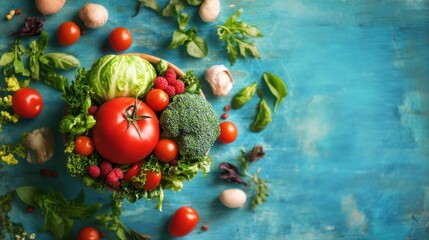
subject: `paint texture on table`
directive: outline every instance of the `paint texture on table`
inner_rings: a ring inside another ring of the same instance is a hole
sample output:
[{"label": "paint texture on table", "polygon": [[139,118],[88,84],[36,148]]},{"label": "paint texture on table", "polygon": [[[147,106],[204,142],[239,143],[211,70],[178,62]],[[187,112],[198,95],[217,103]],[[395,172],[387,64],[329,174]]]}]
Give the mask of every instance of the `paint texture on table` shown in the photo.
[{"label": "paint texture on table", "polygon": [[[273,114],[273,121],[266,129],[258,133],[250,132],[250,127],[256,115],[259,99],[255,97],[241,109],[229,112],[228,120],[237,123],[239,137],[234,143],[226,145],[216,143],[210,153],[214,160],[211,171],[207,176],[199,175],[179,193],[166,191],[163,212],[153,209],[156,203],[143,200],[133,204],[125,203],[122,219],[129,227],[152,235],[154,239],[170,239],[167,229],[168,221],[176,209],[183,205],[191,205],[200,213],[200,224],[186,239],[391,239],[429,239],[429,1],[425,0],[354,0],[279,0],[221,1],[221,13],[216,23],[200,22],[193,9],[188,10],[201,35],[208,42],[209,54],[205,59],[190,58],[183,49],[167,50],[168,45],[177,26],[174,18],[163,18],[148,9],[142,9],[137,17],[132,17],[136,1],[110,1],[105,5],[110,15],[106,26],[98,30],[89,30],[76,44],[69,47],[61,47],[56,43],[55,30],[61,22],[76,18],[76,12],[85,1],[68,1],[61,14],[47,17],[46,28],[49,35],[50,51],[62,51],[75,54],[85,68],[89,68],[94,60],[106,54],[102,49],[103,41],[115,26],[126,26],[135,35],[133,45],[128,51],[152,54],[171,61],[184,70],[193,70],[202,81],[205,94],[220,116],[224,107],[240,89],[254,82],[258,83],[271,107],[275,101],[262,79],[262,73],[268,72],[278,75],[286,82],[289,94]],[[263,144],[266,153],[264,158],[251,165],[249,173],[261,168],[260,176],[270,181],[270,197],[254,211],[248,208],[228,209],[221,205],[216,197],[226,188],[242,188],[252,196],[248,188],[220,180],[218,166],[225,161],[237,164],[241,149],[250,150],[255,144]],[[100,194],[84,186],[80,180],[66,176],[62,144],[58,144],[54,158],[44,166],[33,166],[22,161],[17,168],[1,168],[0,193],[28,184],[34,184],[60,190],[70,197],[85,189],[89,201],[109,204],[109,194]],[[239,59],[233,66],[229,65],[224,46],[216,37],[216,25],[222,23],[239,8],[243,8],[241,19],[257,26],[265,36],[254,40],[262,54],[260,59]],[[45,98],[45,109],[41,116],[33,121],[25,121],[16,126],[5,126],[0,135],[1,144],[19,139],[21,132],[44,126],[57,128],[63,109],[61,94],[41,84],[35,84]],[[234,78],[233,90],[225,97],[215,97],[204,79],[204,70],[215,64],[224,64],[229,68]],[[39,211],[29,215],[23,210],[24,204],[16,202],[12,220],[22,221],[29,231],[37,232],[43,221]],[[5,53],[14,41],[8,34],[20,25],[22,17],[0,23],[0,49]],[[1,1],[0,9],[22,8],[23,12],[36,13],[32,4],[25,5],[19,1]],[[42,167],[59,170],[59,176],[55,181],[41,177],[39,171]],[[78,222],[75,231],[82,226],[96,221]],[[200,225],[209,225],[209,231],[200,230]],[[50,239],[48,234],[38,233],[42,239]]]}]

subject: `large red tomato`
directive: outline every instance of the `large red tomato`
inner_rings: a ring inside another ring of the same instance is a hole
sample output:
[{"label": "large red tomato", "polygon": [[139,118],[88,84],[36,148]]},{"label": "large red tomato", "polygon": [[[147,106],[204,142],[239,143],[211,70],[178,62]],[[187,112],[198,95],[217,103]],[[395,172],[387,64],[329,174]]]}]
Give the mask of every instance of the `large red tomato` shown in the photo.
[{"label": "large red tomato", "polygon": [[143,102],[130,97],[119,97],[110,100],[101,105],[95,116],[96,123],[92,130],[93,139],[96,151],[105,159],[113,163],[120,164],[130,164],[138,162],[149,156],[156,146],[159,139],[160,131],[157,117],[153,111]]}]

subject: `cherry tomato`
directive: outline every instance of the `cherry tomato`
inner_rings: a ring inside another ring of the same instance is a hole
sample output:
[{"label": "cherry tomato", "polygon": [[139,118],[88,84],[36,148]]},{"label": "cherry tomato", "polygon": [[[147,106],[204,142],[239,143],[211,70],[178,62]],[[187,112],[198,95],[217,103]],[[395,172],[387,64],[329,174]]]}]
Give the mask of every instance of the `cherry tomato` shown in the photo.
[{"label": "cherry tomato", "polygon": [[168,229],[171,235],[175,237],[180,237],[184,236],[188,234],[195,228],[198,223],[199,217],[197,211],[191,207],[188,206],[184,206],[177,209],[169,223]]},{"label": "cherry tomato", "polygon": [[126,28],[122,27],[118,27],[113,30],[112,31],[109,36],[109,42],[112,49],[119,52],[120,51],[124,51],[130,47],[132,43],[132,36],[131,34]]},{"label": "cherry tomato", "polygon": [[146,97],[146,103],[152,110],[157,111],[161,111],[165,109],[169,103],[169,98],[168,94],[164,91],[160,89],[153,89],[151,90],[150,90]]},{"label": "cherry tomato", "polygon": [[158,143],[154,150],[155,155],[158,159],[159,160],[163,162],[167,162],[171,161],[175,159],[178,153],[178,147],[175,141],[174,141],[170,139],[160,139]]},{"label": "cherry tomato", "polygon": [[[96,123],[92,129],[92,137],[94,141],[95,148],[100,155],[107,161],[118,164],[133,164],[141,161],[152,153],[158,143],[160,132],[157,115],[146,104],[132,97],[118,97],[107,101],[100,106],[95,115]],[[142,116],[146,116],[146,118],[137,118]],[[136,118],[132,120],[134,114]]]},{"label": "cherry tomato", "polygon": [[77,236],[77,240],[100,240],[101,237],[99,232],[96,228],[92,227],[84,227],[79,231]]},{"label": "cherry tomato", "polygon": [[90,137],[86,136],[79,136],[75,139],[74,143],[75,145],[74,149],[75,153],[79,154],[79,155],[87,157],[87,156],[91,155],[94,150],[94,143],[92,139]]},{"label": "cherry tomato", "polygon": [[145,184],[143,188],[147,191],[151,191],[155,189],[160,184],[161,178],[162,176],[160,172],[152,172],[148,171],[147,173],[146,171],[146,180]]},{"label": "cherry tomato", "polygon": [[237,137],[238,133],[236,125],[234,123],[227,121],[225,121],[220,124],[220,136],[218,137],[218,141],[222,143],[226,144],[234,142]]},{"label": "cherry tomato", "polygon": [[142,162],[140,162],[133,164],[133,165],[126,173],[123,178],[124,181],[130,180],[134,177],[139,175],[141,171]]},{"label": "cherry tomato", "polygon": [[57,39],[60,45],[67,46],[71,45],[75,43],[79,40],[80,36],[81,35],[79,26],[72,21],[67,21],[60,25],[57,31]]},{"label": "cherry tomato", "polygon": [[39,115],[43,109],[43,100],[39,92],[34,89],[30,88],[21,88],[14,93],[12,97],[12,108],[15,113],[20,116],[24,118],[33,118]]}]

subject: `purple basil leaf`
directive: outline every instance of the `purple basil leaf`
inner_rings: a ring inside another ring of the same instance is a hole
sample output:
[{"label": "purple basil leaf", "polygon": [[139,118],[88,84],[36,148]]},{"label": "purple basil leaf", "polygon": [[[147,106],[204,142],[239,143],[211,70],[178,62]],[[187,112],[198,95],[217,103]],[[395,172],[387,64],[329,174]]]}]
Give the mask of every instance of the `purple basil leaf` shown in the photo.
[{"label": "purple basil leaf", "polygon": [[238,168],[232,164],[225,162],[224,162],[219,165],[219,167],[221,172],[220,174],[220,178],[227,181],[232,182],[233,182],[247,186],[247,183],[243,181],[240,175]]},{"label": "purple basil leaf", "polygon": [[253,149],[249,152],[248,157],[250,162],[253,162],[260,159],[260,158],[264,157],[265,153],[263,149],[262,145],[257,145],[253,147]]},{"label": "purple basil leaf", "polygon": [[18,37],[27,37],[31,36],[40,35],[40,34],[43,29],[44,24],[46,20],[47,19],[41,18],[39,18],[32,16],[28,17],[27,17],[24,22],[24,26],[21,29],[11,34]]}]

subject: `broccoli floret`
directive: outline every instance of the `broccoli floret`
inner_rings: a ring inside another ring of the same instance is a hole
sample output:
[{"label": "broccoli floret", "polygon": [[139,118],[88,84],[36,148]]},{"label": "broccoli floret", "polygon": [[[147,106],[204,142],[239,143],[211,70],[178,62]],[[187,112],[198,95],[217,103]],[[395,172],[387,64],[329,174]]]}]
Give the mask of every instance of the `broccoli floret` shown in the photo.
[{"label": "broccoli floret", "polygon": [[172,101],[160,116],[160,124],[163,130],[163,134],[174,139],[178,145],[180,154],[192,159],[200,159],[206,155],[220,134],[219,119],[216,113],[209,102],[205,100],[205,98],[196,94],[185,93],[174,96]]}]

